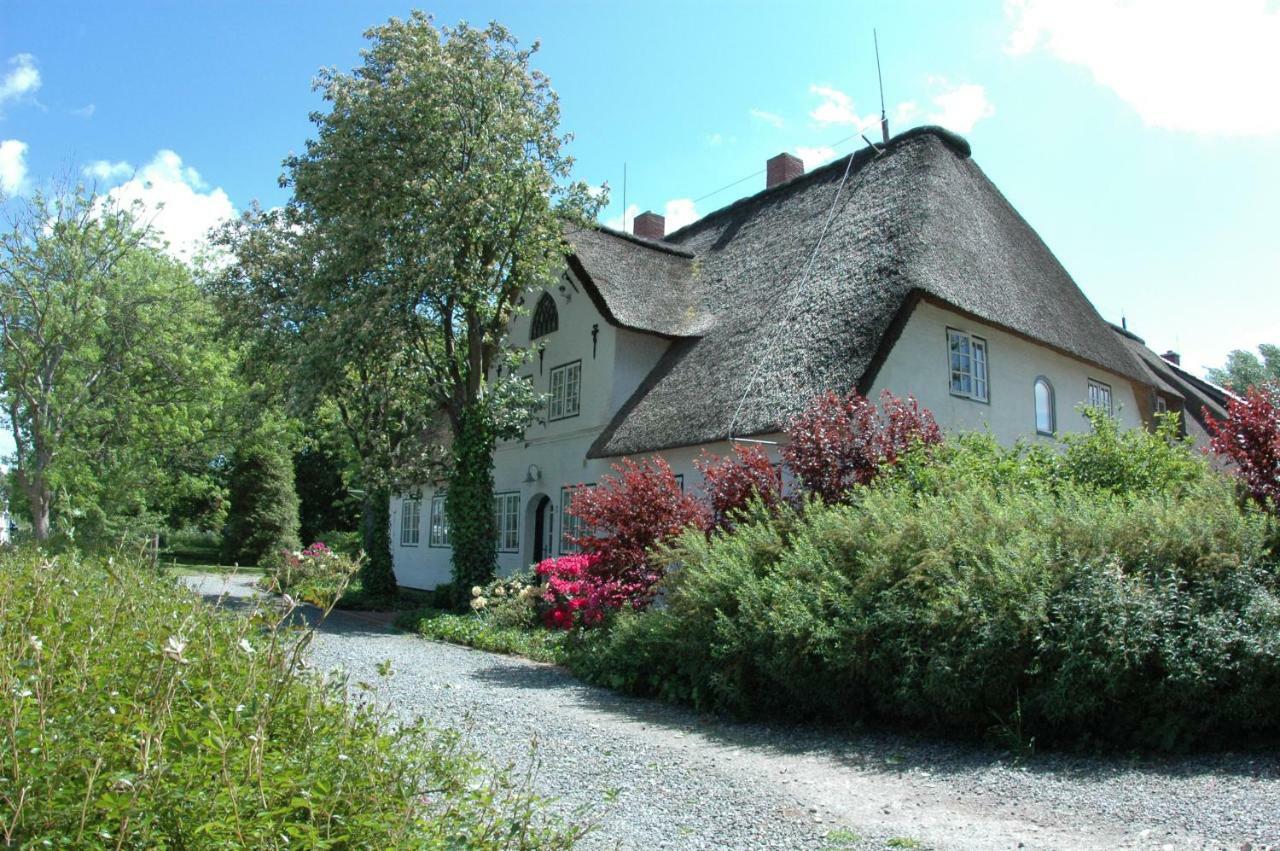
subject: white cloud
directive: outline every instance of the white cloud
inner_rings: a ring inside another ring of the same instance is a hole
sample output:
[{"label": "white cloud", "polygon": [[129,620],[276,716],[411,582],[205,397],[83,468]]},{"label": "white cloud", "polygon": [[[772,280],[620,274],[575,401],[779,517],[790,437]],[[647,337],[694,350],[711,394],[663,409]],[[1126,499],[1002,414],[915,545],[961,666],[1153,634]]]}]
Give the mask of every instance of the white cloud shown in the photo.
[{"label": "white cloud", "polygon": [[110,162],[104,159],[88,164],[83,170],[84,175],[106,184],[114,184],[134,175],[135,171],[134,167],[126,161]]},{"label": "white cloud", "polygon": [[[144,219],[150,222],[169,244],[169,252],[180,259],[189,260],[205,245],[209,230],[235,215],[236,211],[225,191],[220,188],[210,188],[195,169],[184,165],[180,155],[170,150],[160,150],[151,161],[139,169],[129,180],[110,190],[107,194],[114,202],[126,207],[138,203],[142,206]],[[106,174],[119,175],[127,163],[112,163],[102,161],[89,167],[101,166]]]},{"label": "white cloud", "polygon": [[756,108],[748,109],[749,115],[759,120],[776,128],[782,128],[785,124],[785,119],[777,114]]},{"label": "white cloud", "polygon": [[795,148],[795,153],[803,160],[806,172],[811,171],[815,168],[828,162],[837,154],[834,149],[826,146],[812,147],[799,146]]},{"label": "white cloud", "polygon": [[983,86],[971,83],[954,85],[942,78],[937,78],[930,81],[942,87],[943,91],[939,94],[933,96],[932,100],[937,109],[929,115],[928,120],[961,134],[970,133],[978,121],[994,115],[995,109],[988,99]]},{"label": "white cloud", "polygon": [[27,144],[21,141],[12,139],[0,141],[0,191],[7,195],[17,194],[24,189],[27,175],[25,156],[28,148]]},{"label": "white cloud", "polygon": [[8,63],[12,68],[0,81],[0,105],[9,100],[15,100],[34,93],[41,85],[40,73],[35,64],[35,59],[31,54],[21,53],[10,58]]},{"label": "white cloud", "polygon": [[861,130],[875,125],[879,120],[876,116],[859,116],[854,109],[852,98],[844,92],[829,86],[821,85],[810,85],[810,92],[822,98],[822,102],[810,112],[809,116],[822,126],[839,125],[849,125]]},{"label": "white cloud", "polygon": [[906,101],[897,105],[893,111],[892,120],[894,126],[899,128],[903,125],[911,123],[919,113],[919,107],[915,101]]},{"label": "white cloud", "polygon": [[93,116],[96,111],[96,104],[90,103],[85,106],[77,109],[70,110],[70,114],[74,116],[88,119]]},{"label": "white cloud", "polygon": [[670,233],[695,221],[700,217],[693,200],[686,198],[669,200],[665,206],[665,232]]},{"label": "white cloud", "polygon": [[1005,13],[1013,28],[1006,48],[1012,54],[1028,54],[1042,49],[1062,61],[1085,67],[1099,84],[1106,86],[1138,112],[1145,124],[1165,129],[1228,136],[1280,134],[1280,101],[1275,88],[1280,76],[1280,5],[1264,0],[1129,0],[1006,0]]},{"label": "white cloud", "polygon": [[631,232],[633,220],[640,211],[637,205],[631,204],[626,207],[623,215],[609,219],[605,222],[606,226],[615,230]]}]

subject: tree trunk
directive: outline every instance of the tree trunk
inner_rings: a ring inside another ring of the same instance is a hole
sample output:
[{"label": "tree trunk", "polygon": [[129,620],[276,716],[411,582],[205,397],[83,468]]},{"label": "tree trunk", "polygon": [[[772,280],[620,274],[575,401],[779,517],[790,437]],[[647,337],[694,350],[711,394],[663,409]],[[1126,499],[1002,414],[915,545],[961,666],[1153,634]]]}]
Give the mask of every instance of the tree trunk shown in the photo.
[{"label": "tree trunk", "polygon": [[17,472],[17,482],[26,497],[31,518],[33,536],[36,542],[41,543],[48,541],[51,530],[51,515],[52,491],[45,485],[44,476],[34,476],[20,467]]},{"label": "tree trunk", "polygon": [[366,489],[362,504],[362,544],[366,557],[360,576],[365,593],[372,595],[391,597],[396,593],[397,584],[393,569],[390,545],[390,493],[385,489]]},{"label": "tree trunk", "polygon": [[481,411],[468,408],[459,415],[453,443],[453,461],[446,499],[446,509],[453,560],[454,603],[460,609],[469,604],[471,587],[485,584],[493,579],[496,567],[496,530],[494,524],[492,458],[494,439]]}]

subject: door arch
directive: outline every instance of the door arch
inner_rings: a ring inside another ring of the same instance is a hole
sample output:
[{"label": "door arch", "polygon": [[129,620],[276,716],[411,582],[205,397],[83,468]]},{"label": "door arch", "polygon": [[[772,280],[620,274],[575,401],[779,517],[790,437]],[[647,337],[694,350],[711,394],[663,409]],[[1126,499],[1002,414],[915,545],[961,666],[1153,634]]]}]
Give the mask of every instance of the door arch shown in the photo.
[{"label": "door arch", "polygon": [[531,525],[532,531],[531,551],[532,563],[537,563],[554,555],[555,528],[554,505],[550,497],[544,494],[537,494],[532,501],[532,507],[533,521]]}]

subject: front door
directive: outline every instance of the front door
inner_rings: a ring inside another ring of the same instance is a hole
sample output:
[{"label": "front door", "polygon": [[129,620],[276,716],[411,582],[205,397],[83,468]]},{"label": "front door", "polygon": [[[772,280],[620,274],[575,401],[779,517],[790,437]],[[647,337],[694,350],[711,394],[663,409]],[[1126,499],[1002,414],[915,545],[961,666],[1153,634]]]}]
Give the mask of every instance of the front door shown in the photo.
[{"label": "front door", "polygon": [[533,562],[537,563],[553,556],[553,548],[554,534],[553,507],[550,498],[544,495],[539,501],[535,510],[535,520]]}]

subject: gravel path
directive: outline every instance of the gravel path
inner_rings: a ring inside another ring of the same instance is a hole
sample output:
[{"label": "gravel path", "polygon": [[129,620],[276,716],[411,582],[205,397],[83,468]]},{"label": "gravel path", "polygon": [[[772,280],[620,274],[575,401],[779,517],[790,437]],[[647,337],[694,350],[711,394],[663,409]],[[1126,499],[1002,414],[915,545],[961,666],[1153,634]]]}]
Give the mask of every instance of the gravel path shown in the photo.
[{"label": "gravel path", "polygon": [[[499,763],[528,766],[530,741],[537,738],[538,789],[566,809],[600,803],[610,789],[618,793],[588,848],[790,848],[1087,849],[1280,848],[1280,755],[1272,753],[1155,760],[1036,757],[1018,762],[1001,752],[931,739],[734,723],[584,685],[558,668],[393,633],[371,618],[336,612],[316,636],[310,656],[320,669],[343,668],[354,679],[377,684],[378,694],[401,714],[467,730],[472,744]],[[203,594],[221,593],[221,579],[190,580]],[[394,674],[380,680],[374,666],[391,659]],[[233,579],[232,595],[247,593],[242,581]]]}]

